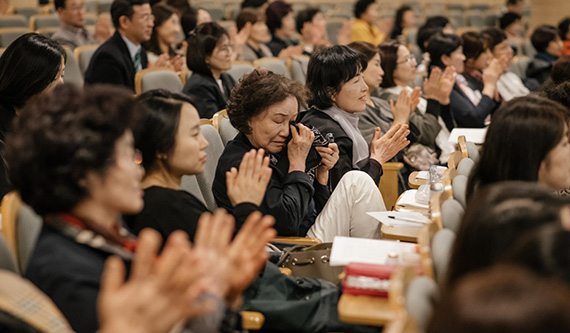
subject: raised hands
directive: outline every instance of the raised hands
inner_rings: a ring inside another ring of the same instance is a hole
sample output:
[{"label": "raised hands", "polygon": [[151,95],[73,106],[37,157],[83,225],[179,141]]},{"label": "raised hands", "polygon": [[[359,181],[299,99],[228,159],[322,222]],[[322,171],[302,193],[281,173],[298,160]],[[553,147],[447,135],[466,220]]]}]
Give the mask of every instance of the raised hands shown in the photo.
[{"label": "raised hands", "polygon": [[284,59],[297,55],[301,55],[303,51],[303,47],[300,45],[296,45],[298,46],[290,46],[281,50],[278,56],[279,58]]},{"label": "raised hands", "polygon": [[326,185],[328,182],[328,171],[335,166],[339,159],[339,151],[338,147],[336,143],[332,143],[325,147],[315,147],[321,157],[321,164],[317,167],[316,174],[317,181],[322,185]]},{"label": "raised hands", "polygon": [[426,99],[433,99],[437,101],[443,105],[447,105],[450,103],[449,98],[452,89],[455,83],[456,75],[456,69],[452,66],[448,66],[443,73],[440,68],[434,68],[431,73],[429,77],[425,79],[423,84],[424,92]]},{"label": "raised hands", "polygon": [[308,128],[304,124],[299,123],[295,126],[290,124],[290,130],[292,134],[292,139],[289,141],[288,146],[289,172],[296,171],[300,171],[305,172],[305,163],[310,149],[313,143],[314,139],[314,133]]},{"label": "raised hands", "polygon": [[272,171],[269,165],[269,156],[265,156],[263,148],[258,150],[252,150],[245,154],[240,164],[239,172],[234,166],[230,171],[226,171],[226,181],[228,196],[233,206],[235,206],[241,203],[249,202],[259,206],[262,202],[265,196],[265,192],[270,179]]},{"label": "raised hands", "polygon": [[390,100],[390,105],[394,120],[393,125],[402,124],[408,124],[409,118],[411,113],[416,108],[412,106],[414,102],[413,102],[411,97],[408,93],[407,89],[402,89],[395,104],[393,100]]},{"label": "raised hands", "polygon": [[415,87],[410,94],[411,101],[410,112],[410,113],[414,112],[418,105],[420,101],[420,96],[421,98],[422,93],[421,89],[419,87]]},{"label": "raised hands", "polygon": [[392,126],[383,136],[379,127],[376,128],[370,146],[370,158],[374,159],[383,165],[395,156],[399,151],[407,146],[410,142],[407,138],[410,132],[407,125],[400,124]]},{"label": "raised hands", "polygon": [[161,243],[161,238],[158,232],[150,229],[144,229],[140,234],[138,247],[132,266],[130,277],[125,281],[126,270],[123,261],[116,257],[111,257],[107,260],[101,280],[101,287],[98,299],[98,313],[100,324],[100,332],[167,332],[175,325],[180,322],[213,310],[212,303],[196,303],[197,297],[207,287],[206,271],[197,266],[198,260],[197,253],[191,249],[186,233],[180,231],[174,232],[169,238],[160,256],[157,256]]},{"label": "raised hands", "polygon": [[275,220],[270,216],[263,216],[258,212],[252,213],[247,219],[240,231],[231,243],[230,242],[234,229],[233,217],[220,209],[213,215],[205,213],[200,219],[195,239],[195,247],[200,257],[200,266],[207,271],[211,282],[209,286],[210,291],[226,299],[229,303],[237,306],[241,298],[241,294],[255,278],[269,256],[264,250],[265,246],[276,234],[272,226]]}]

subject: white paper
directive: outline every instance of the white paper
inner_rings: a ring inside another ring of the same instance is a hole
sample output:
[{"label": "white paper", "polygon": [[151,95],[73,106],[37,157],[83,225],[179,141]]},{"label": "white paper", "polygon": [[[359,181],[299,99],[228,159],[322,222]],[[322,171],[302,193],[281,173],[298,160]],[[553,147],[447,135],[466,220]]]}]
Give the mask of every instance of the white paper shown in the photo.
[{"label": "white paper", "polygon": [[396,204],[397,205],[404,207],[414,207],[424,209],[429,209],[429,205],[427,204],[422,204],[417,202],[415,198],[416,194],[418,190],[413,189],[415,190],[408,190],[403,193],[400,199]]},{"label": "white paper", "polygon": [[451,132],[449,138],[449,142],[456,144],[458,141],[458,137],[462,135],[466,136],[466,141],[472,142],[476,144],[483,144],[487,130],[487,128],[454,128]]},{"label": "white paper", "polygon": [[[366,213],[379,221],[383,224],[390,226],[396,226],[417,227],[421,227],[426,224],[432,222],[422,214],[417,212],[409,212],[387,211],[381,212],[368,212]],[[394,219],[390,218],[390,216],[396,217]]]},{"label": "white paper", "polygon": [[416,179],[430,180],[429,179],[429,171],[419,171],[417,175],[416,174]]},{"label": "white paper", "polygon": [[392,252],[397,253],[401,258],[403,253],[410,252],[415,252],[415,244],[411,243],[406,243],[388,240],[365,239],[361,238],[335,236],[331,251],[330,266],[344,266],[352,262],[376,264],[385,264],[388,254]]}]

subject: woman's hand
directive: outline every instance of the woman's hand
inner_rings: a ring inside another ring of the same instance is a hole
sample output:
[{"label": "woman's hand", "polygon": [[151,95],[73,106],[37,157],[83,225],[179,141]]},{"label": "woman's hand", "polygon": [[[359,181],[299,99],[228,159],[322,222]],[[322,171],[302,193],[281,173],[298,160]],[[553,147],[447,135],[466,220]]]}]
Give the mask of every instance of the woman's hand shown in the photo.
[{"label": "woman's hand", "polygon": [[483,70],[482,75],[484,86],[482,93],[484,95],[486,95],[493,99],[495,98],[496,86],[498,80],[503,73],[505,69],[500,60],[494,57],[491,61],[488,67]]},{"label": "woman's hand", "polygon": [[456,74],[454,66],[448,66],[443,73],[440,68],[434,68],[431,73],[429,77],[425,79],[423,84],[425,97],[427,99],[433,99],[437,101],[443,105],[449,105],[449,96],[455,82]]},{"label": "woman's hand", "polygon": [[422,94],[420,87],[415,87],[410,94],[411,102],[410,110],[410,114],[415,111],[420,101],[420,98]]},{"label": "woman's hand", "polygon": [[235,206],[241,203],[249,202],[259,206],[263,201],[268,184],[271,177],[272,170],[269,166],[269,156],[265,156],[264,149],[252,150],[245,154],[240,164],[239,171],[233,166],[231,170],[226,172],[226,183],[228,196],[233,206]]},{"label": "woman's hand", "polygon": [[382,165],[391,159],[401,150],[407,146],[410,142],[407,138],[410,132],[407,125],[399,124],[392,127],[383,136],[379,127],[376,128],[370,146],[370,158],[376,160]]},{"label": "woman's hand", "polygon": [[129,279],[125,281],[126,270],[123,261],[115,256],[107,259],[101,279],[101,288],[98,298],[98,315],[102,332],[165,332],[171,330],[173,326],[180,322],[203,314],[214,309],[210,303],[196,303],[197,298],[202,291],[206,290],[207,284],[205,277],[205,271],[197,267],[198,257],[195,251],[191,249],[187,236],[184,232],[178,231],[173,233],[169,238],[160,256],[157,256],[161,243],[160,235],[156,231],[149,229],[144,229],[140,234],[139,240]]},{"label": "woman's hand", "polygon": [[390,100],[390,105],[391,109],[394,119],[393,124],[408,124],[410,115],[413,110],[413,103],[411,97],[408,93],[407,89],[402,89],[395,104],[394,104],[393,100]]},{"label": "woman's hand", "polygon": [[289,172],[298,171],[306,172],[305,171],[306,164],[305,166],[307,156],[312,145],[314,140],[314,133],[308,128],[299,122],[296,126],[290,124],[290,130],[292,134],[292,139],[289,141],[288,146]]},{"label": "woman's hand", "polygon": [[332,143],[325,147],[315,147],[321,157],[321,164],[317,167],[316,174],[316,178],[320,185],[327,185],[328,183],[329,170],[330,170],[335,166],[339,159],[339,151],[338,147],[336,143]]}]

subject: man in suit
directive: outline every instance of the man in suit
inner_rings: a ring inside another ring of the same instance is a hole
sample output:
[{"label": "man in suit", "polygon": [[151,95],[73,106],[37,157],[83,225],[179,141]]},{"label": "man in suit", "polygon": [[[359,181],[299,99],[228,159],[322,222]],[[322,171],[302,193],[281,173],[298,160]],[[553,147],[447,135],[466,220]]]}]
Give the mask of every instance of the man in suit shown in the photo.
[{"label": "man in suit", "polygon": [[141,43],[150,39],[154,24],[154,18],[148,0],[115,0],[111,7],[111,17],[116,30],[115,34],[95,51],[85,74],[85,84],[102,83],[121,85],[134,90],[134,78],[136,73],[148,66],[146,51],[142,48]]}]

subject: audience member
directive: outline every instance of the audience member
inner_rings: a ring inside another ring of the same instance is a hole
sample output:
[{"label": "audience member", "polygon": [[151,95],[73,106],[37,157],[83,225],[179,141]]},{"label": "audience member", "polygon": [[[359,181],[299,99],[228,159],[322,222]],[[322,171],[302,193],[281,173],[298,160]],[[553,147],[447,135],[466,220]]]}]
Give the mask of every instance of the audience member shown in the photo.
[{"label": "audience member", "polygon": [[[131,129],[135,124],[136,106],[130,92],[121,88],[93,86],[84,91],[72,85],[65,85],[27,107],[15,124],[14,132],[7,137],[6,154],[11,180],[25,202],[45,219],[25,275],[49,296],[68,319],[76,332],[95,332],[98,327],[96,304],[102,281],[101,276],[106,260],[115,255],[109,266],[120,265],[118,257],[130,264],[138,242],[136,238],[121,227],[121,213],[138,213],[143,206],[143,193],[140,184],[143,172],[139,165],[140,155],[136,153]],[[146,249],[153,252],[146,257],[157,266],[146,268],[169,277],[169,289],[160,291],[171,297],[175,289],[182,299],[171,299],[180,306],[183,300],[196,300],[186,303],[186,308],[164,312],[154,312],[146,314],[155,318],[155,323],[176,322],[192,313],[197,314],[213,308],[196,302],[197,291],[186,294],[185,288],[194,289],[198,279],[208,279],[207,290],[218,310],[194,330],[205,331],[218,327],[225,307],[221,298],[229,300],[240,295],[242,291],[255,277],[267,258],[262,247],[275,234],[270,229],[271,219],[255,215],[241,228],[249,234],[240,233],[230,245],[234,219],[219,211],[215,216],[205,215],[200,223],[192,251],[186,235],[177,233],[170,237],[159,260],[152,258],[161,244],[157,234],[150,241],[145,230],[141,235],[141,243],[149,242],[155,243]],[[104,324],[113,311],[99,312],[99,318]],[[131,278],[143,276],[148,272],[131,270]],[[132,269],[139,267],[135,261]]]},{"label": "audience member", "polygon": [[[433,151],[440,150],[443,154],[438,154],[443,164],[447,162],[448,156],[454,149],[449,142],[449,133],[444,121],[440,116],[444,118],[451,118],[449,104],[449,95],[455,81],[455,76],[452,68],[447,69],[446,74],[442,76],[443,68],[433,72],[432,77],[424,83],[425,98],[422,98],[420,88],[413,89],[410,87],[416,78],[416,63],[415,58],[404,45],[394,41],[381,43],[379,47],[382,54],[382,67],[384,71],[384,77],[378,92],[373,93],[383,100],[390,101],[396,101],[400,93],[405,89],[415,101],[409,119],[413,142],[428,147]],[[427,167],[435,162],[427,163]]]},{"label": "audience member", "polygon": [[[514,73],[510,72],[506,70],[500,77],[497,83],[497,90],[500,96],[504,101],[508,101],[516,97],[524,96],[529,94],[529,89],[524,84],[520,77]],[[499,60],[506,57],[507,61],[506,68],[511,64],[513,57],[513,52],[511,47],[507,43],[505,34],[496,28],[489,28],[482,31],[483,36],[488,39],[490,49],[494,58]]]},{"label": "audience member", "polygon": [[[371,92],[377,90],[382,82],[383,78],[384,72],[381,66],[381,59],[379,49],[371,44],[364,42],[354,42],[348,45],[348,46],[364,55],[368,61],[366,69],[363,73],[363,78],[368,88],[367,93],[366,108],[364,112],[358,114],[359,118],[358,125],[360,131],[367,143],[370,143],[374,135],[375,128],[379,127],[382,133],[386,133],[392,126],[399,124],[409,124],[408,120],[413,106],[412,100],[408,94],[408,90],[402,90],[395,105],[379,98],[371,96]],[[410,125],[410,137],[414,136],[414,131]]]},{"label": "audience member", "polygon": [[[150,40],[143,42],[143,46],[147,53],[148,62],[152,65],[158,61],[166,64],[166,67],[172,68],[176,71],[180,71],[184,67],[186,60],[176,49],[176,43],[181,31],[180,19],[175,8],[162,3],[158,3],[151,7],[154,18],[154,25]],[[180,52],[186,54],[184,47]]]},{"label": "audience member", "polygon": [[265,21],[259,19],[256,11],[250,8],[246,8],[239,13],[236,19],[236,24],[238,33],[248,28],[248,37],[240,53],[237,57],[237,60],[253,62],[258,59],[266,57],[272,57],[273,55],[269,47],[265,44],[272,39]]},{"label": "audience member", "polygon": [[150,40],[154,24],[154,19],[148,0],[114,0],[111,7],[111,15],[116,31],[112,37],[98,48],[93,55],[85,74],[85,84],[104,83],[114,84],[129,88],[134,91],[134,78],[136,73],[148,66],[146,51],[142,48],[141,43]]},{"label": "audience member", "polygon": [[521,22],[522,18],[519,14],[508,12],[499,18],[499,26],[500,30],[504,32],[507,37],[507,43],[513,50],[515,55],[520,54],[521,49],[524,41],[522,37],[523,27]]},{"label": "audience member", "polygon": [[[296,19],[296,27],[297,31],[301,36],[301,44],[303,48],[303,54],[310,56],[318,47],[331,45],[327,39],[326,20],[324,15],[318,7],[311,7],[298,12]],[[337,44],[343,45],[350,41],[350,37],[346,33],[345,25],[342,29],[339,29],[339,33],[337,35],[337,41],[340,36],[341,40]]]},{"label": "audience member", "polygon": [[[56,42],[42,35],[29,33],[18,38],[7,47],[0,58],[0,148],[4,146],[6,135],[11,132],[12,123],[16,117],[26,105],[36,99],[41,95],[48,93],[57,85],[63,82],[63,79],[67,57],[65,50]],[[0,155],[0,199],[12,189],[7,177],[3,151]]]},{"label": "audience member", "polygon": [[[449,19],[443,16],[434,16],[428,18],[425,23],[418,30],[416,39],[416,43],[420,50],[421,54],[414,52],[418,65],[417,69],[419,73],[427,73],[429,68],[429,61],[430,63],[429,53],[427,53],[427,44],[430,37],[440,32],[443,32],[447,34],[453,34],[454,30],[449,21]],[[413,51],[412,47],[411,51]]]},{"label": "audience member", "polygon": [[570,110],[570,80],[557,84],[551,84],[546,86],[540,93],[542,96],[559,103],[564,107]]},{"label": "audience member", "polygon": [[329,170],[336,164],[339,158],[339,150],[336,143],[327,144],[321,137],[321,147],[311,148],[316,135],[302,123],[292,124],[298,116],[299,106],[304,104],[305,89],[302,85],[271,72],[256,70],[243,78],[233,91],[228,104],[228,115],[233,126],[240,132],[236,138],[228,143],[219,161],[212,189],[218,205],[230,211],[234,210],[227,193],[226,181],[227,173],[232,167],[237,168],[246,153],[253,149],[262,149],[271,155],[270,166],[273,173],[259,210],[274,216],[276,220],[275,228],[280,236],[307,236],[317,238],[325,242],[332,242],[335,236],[347,236],[367,238],[378,238],[380,234],[379,223],[367,215],[366,211],[383,210],[384,205],[380,192],[370,177],[360,172],[350,172],[346,174],[331,194],[328,187]]},{"label": "audience member", "polygon": [[[145,176],[142,183],[145,190],[143,211],[126,219],[127,225],[137,233],[148,227],[155,229],[166,239],[172,232],[179,229],[186,232],[190,240],[194,240],[200,216],[209,210],[200,200],[190,193],[182,189],[182,177],[186,175],[194,175],[202,172],[206,161],[206,148],[209,144],[200,132],[200,119],[192,101],[186,96],[162,90],[154,90],[141,95],[138,100],[144,113],[141,129],[136,135],[136,146],[145,157],[142,164],[145,169]],[[264,157],[261,149],[259,152],[250,152],[245,155],[240,166],[240,174],[235,169],[228,178],[228,195],[233,205],[238,227],[241,227],[250,213],[257,210],[264,196],[271,172],[268,166],[270,157]]]},{"label": "audience member", "polygon": [[385,35],[380,31],[376,24],[378,17],[378,9],[375,0],[358,0],[354,6],[354,20],[352,24],[352,36],[351,40],[354,42],[358,41],[362,41],[370,43],[374,45],[378,45],[385,39]]},{"label": "audience member", "polygon": [[416,21],[415,14],[412,8],[408,5],[404,5],[397,9],[395,17],[394,26],[391,32],[391,39],[400,41],[400,42],[404,43],[406,42],[401,36],[405,36],[405,29],[411,29],[416,28]]},{"label": "audience member", "polygon": [[550,80],[552,85],[558,85],[570,81],[570,56],[562,57],[555,62],[552,67]]},{"label": "audience member", "polygon": [[334,190],[346,173],[352,170],[364,171],[373,179],[375,184],[379,184],[383,171],[382,165],[389,161],[401,150],[407,146],[410,142],[405,138],[409,135],[408,124],[399,124],[388,130],[383,136],[379,127],[375,127],[373,136],[369,144],[362,135],[358,127],[358,114],[366,109],[366,99],[368,88],[363,76],[368,64],[366,57],[361,53],[346,46],[334,46],[319,50],[312,57],[309,63],[307,75],[307,86],[313,96],[309,102],[310,110],[302,114],[302,122],[315,128],[324,135],[330,133],[334,135],[334,141],[339,151],[339,160],[330,171],[328,186]]},{"label": "audience member", "polygon": [[488,128],[479,161],[475,166],[470,176],[467,193],[467,198],[478,189],[490,184],[510,180],[537,182],[543,187],[553,191],[570,188],[570,151],[568,123],[569,119],[568,110],[557,103],[538,96],[530,95],[523,97],[516,98],[507,103],[499,110]]},{"label": "audience member", "polygon": [[210,14],[205,10],[201,8],[196,8],[190,7],[186,10],[180,15],[180,23],[182,27],[182,30],[185,36],[185,39],[188,39],[190,32],[194,30],[198,26],[204,23],[208,23],[212,22]]},{"label": "audience member", "polygon": [[[428,42],[428,51],[431,59],[430,66],[442,68],[448,66],[454,66],[457,72],[457,79],[450,96],[450,104],[453,121],[445,121],[448,129],[455,127],[484,127],[486,118],[498,107],[496,84],[504,68],[497,60],[492,60],[482,74],[480,70],[475,70],[471,72],[480,79],[467,80],[463,75],[466,59],[461,38],[455,35],[439,33],[430,38]],[[467,45],[471,64],[486,66],[480,61],[476,60],[483,54],[482,58],[488,58],[488,53],[484,53],[485,40],[477,36],[468,40]],[[477,89],[482,85],[482,90]]]},{"label": "audience member", "polygon": [[562,54],[563,45],[556,28],[550,25],[542,25],[536,28],[531,37],[531,41],[537,53],[529,64],[526,73],[527,77],[535,79],[539,84],[543,84],[549,78],[552,66]]},{"label": "audience member", "polygon": [[103,43],[113,36],[115,30],[112,21],[110,13],[104,12],[105,13],[100,13],[97,17],[94,30],[95,29],[93,37],[97,43]]},{"label": "audience member", "polygon": [[475,333],[479,332],[500,333],[570,332],[570,320],[567,312],[570,307],[570,290],[566,285],[537,276],[533,273],[515,266],[506,266],[502,265],[471,274],[460,280],[455,287],[445,293],[440,305],[436,310],[430,324],[427,329],[427,333],[454,332]]},{"label": "audience member", "polygon": [[550,191],[534,183],[526,182],[499,182],[485,187],[481,187],[468,202],[465,213],[457,234],[449,263],[448,274],[446,283],[448,287],[455,285],[462,277],[470,273],[493,265],[499,262],[525,233],[535,231],[538,227],[550,224],[562,225],[562,221],[568,219],[562,215],[568,215],[569,198],[557,196]]},{"label": "audience member", "polygon": [[190,35],[188,42],[187,66],[193,72],[191,77],[187,81],[183,89],[184,93],[195,98],[196,102],[196,107],[201,118],[210,118],[217,112],[226,108],[226,102],[235,83],[234,79],[229,74],[223,73],[232,67],[232,56],[233,50],[229,40],[229,36],[225,29],[216,23],[206,23],[197,27]]},{"label": "audience member", "polygon": [[558,27],[558,31],[560,38],[561,39],[563,43],[563,47],[562,54],[564,56],[570,56],[570,17],[564,19],[559,23]]},{"label": "audience member", "polygon": [[278,0],[270,3],[266,11],[266,24],[272,36],[272,40],[266,44],[270,49],[275,57],[287,57],[293,55],[297,55],[302,53],[302,47],[298,46],[298,42],[293,39],[295,36],[295,19],[292,7],[290,4],[280,0]]},{"label": "audience member", "polygon": [[54,2],[55,8],[60,18],[61,26],[51,37],[63,46],[67,46],[73,49],[79,46],[97,43],[92,34],[85,27],[85,19],[86,9],[84,0],[55,0]]}]

